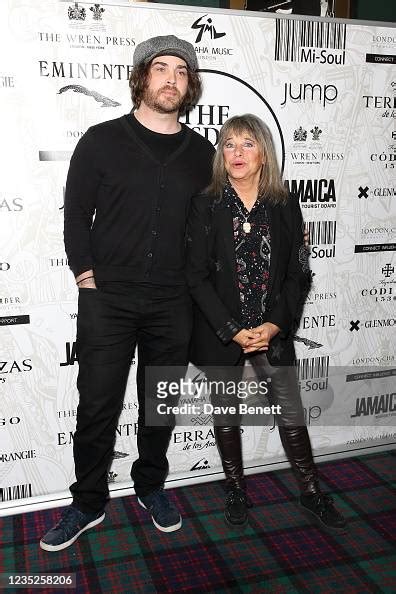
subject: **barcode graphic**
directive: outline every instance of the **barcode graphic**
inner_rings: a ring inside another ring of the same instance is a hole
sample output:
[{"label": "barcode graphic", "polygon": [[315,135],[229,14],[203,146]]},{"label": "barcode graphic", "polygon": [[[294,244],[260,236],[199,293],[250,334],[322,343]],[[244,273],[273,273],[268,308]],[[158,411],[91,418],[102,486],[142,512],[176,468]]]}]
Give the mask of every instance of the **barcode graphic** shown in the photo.
[{"label": "barcode graphic", "polygon": [[314,245],[335,244],[336,236],[336,221],[309,221],[305,223],[305,225],[309,234],[309,241],[310,245]]},{"label": "barcode graphic", "polygon": [[297,372],[298,380],[304,380],[316,378],[323,378],[328,376],[329,356],[317,356],[319,357],[297,359]]},{"label": "barcode graphic", "polygon": [[338,50],[345,50],[346,40],[346,24],[328,22],[276,19],[276,26],[275,55],[275,61],[311,61],[310,56],[302,56],[301,52],[301,48],[318,48]]},{"label": "barcode graphic", "polygon": [[27,498],[32,496],[32,484],[22,484],[20,485],[11,486],[0,488],[0,502],[11,501],[13,500]]}]

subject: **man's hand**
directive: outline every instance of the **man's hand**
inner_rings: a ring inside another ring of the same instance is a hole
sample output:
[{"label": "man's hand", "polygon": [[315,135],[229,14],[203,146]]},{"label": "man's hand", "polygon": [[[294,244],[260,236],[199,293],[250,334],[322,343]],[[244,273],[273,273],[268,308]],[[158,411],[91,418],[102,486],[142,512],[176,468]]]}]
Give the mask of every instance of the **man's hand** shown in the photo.
[{"label": "man's hand", "polygon": [[256,331],[252,330],[242,329],[233,337],[233,341],[240,345],[245,352],[245,348],[249,347],[252,343],[260,338],[260,333]]},{"label": "man's hand", "polygon": [[259,337],[252,341],[251,340],[249,345],[243,348],[243,353],[248,353],[258,351],[264,351],[268,350],[269,345],[270,341],[274,336],[280,332],[280,328],[276,325],[269,322],[265,322],[265,323],[257,327],[250,330],[250,332],[258,333]]},{"label": "man's hand", "polygon": [[96,286],[93,269],[82,273],[76,277],[76,283],[78,288],[89,288],[96,289]]}]

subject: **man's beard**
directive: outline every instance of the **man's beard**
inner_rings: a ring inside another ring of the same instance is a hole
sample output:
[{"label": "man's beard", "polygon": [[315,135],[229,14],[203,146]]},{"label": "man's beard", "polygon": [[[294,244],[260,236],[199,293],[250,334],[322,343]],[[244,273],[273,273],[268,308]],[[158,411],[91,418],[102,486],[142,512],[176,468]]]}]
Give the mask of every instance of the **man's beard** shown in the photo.
[{"label": "man's beard", "polygon": [[[180,92],[175,88],[168,86],[164,86],[155,92],[149,90],[151,89],[146,88],[143,94],[143,101],[147,106],[158,113],[165,114],[179,112],[181,106],[183,102],[184,97],[181,97]],[[163,93],[167,90],[175,91],[175,94],[171,95]]]}]

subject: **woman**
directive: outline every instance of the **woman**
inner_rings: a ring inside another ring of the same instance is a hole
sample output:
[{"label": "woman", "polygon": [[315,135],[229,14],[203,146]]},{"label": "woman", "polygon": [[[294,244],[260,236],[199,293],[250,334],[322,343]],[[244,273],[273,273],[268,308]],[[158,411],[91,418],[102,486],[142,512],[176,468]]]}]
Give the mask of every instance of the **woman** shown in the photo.
[{"label": "woman", "polygon": [[[300,504],[328,530],[343,531],[345,520],[334,507],[331,498],[321,493],[298,388],[294,365],[295,355],[292,336],[310,280],[307,249],[304,245],[302,218],[298,202],[289,197],[282,182],[271,134],[267,126],[255,115],[247,114],[229,119],[220,132],[218,148],[214,161],[212,182],[207,194],[196,197],[191,206],[189,222],[187,275],[195,306],[195,313],[191,360],[198,366],[205,369],[208,379],[240,379],[244,362],[248,357],[259,379],[271,377],[269,401],[282,408],[278,424],[281,439],[301,491]],[[227,492],[225,518],[230,525],[245,525],[248,518],[242,461],[240,427],[224,416],[215,418],[215,435],[225,474]],[[236,404],[227,394],[216,394],[217,403]]]}]

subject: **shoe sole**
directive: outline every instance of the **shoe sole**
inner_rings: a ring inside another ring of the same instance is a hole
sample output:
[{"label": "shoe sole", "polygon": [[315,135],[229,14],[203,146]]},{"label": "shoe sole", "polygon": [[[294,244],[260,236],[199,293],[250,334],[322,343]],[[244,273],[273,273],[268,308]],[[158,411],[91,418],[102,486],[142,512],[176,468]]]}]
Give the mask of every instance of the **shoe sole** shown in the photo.
[{"label": "shoe sole", "polygon": [[[152,515],[151,516],[153,523],[158,530],[164,532],[168,533],[171,532],[176,531],[181,528],[182,524],[182,520],[181,515],[180,517],[179,515],[180,519],[178,523],[171,526],[167,527],[162,526],[157,523]],[[148,509],[138,496],[137,500],[140,505],[140,506],[144,508],[146,511],[150,511]]]},{"label": "shoe sole", "polygon": [[59,551],[64,549],[68,547],[74,543],[82,533],[91,528],[97,525],[103,521],[105,517],[105,512],[100,517],[93,521],[89,523],[73,537],[67,541],[61,544],[57,545],[51,545],[46,543],[42,541],[39,542],[41,548],[46,551],[53,552]]},{"label": "shoe sole", "polygon": [[343,527],[332,527],[327,525],[313,512],[304,506],[300,502],[299,505],[300,509],[309,520],[314,519],[316,525],[325,530],[326,532],[336,534],[346,534],[347,531],[345,526]]}]

